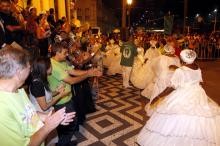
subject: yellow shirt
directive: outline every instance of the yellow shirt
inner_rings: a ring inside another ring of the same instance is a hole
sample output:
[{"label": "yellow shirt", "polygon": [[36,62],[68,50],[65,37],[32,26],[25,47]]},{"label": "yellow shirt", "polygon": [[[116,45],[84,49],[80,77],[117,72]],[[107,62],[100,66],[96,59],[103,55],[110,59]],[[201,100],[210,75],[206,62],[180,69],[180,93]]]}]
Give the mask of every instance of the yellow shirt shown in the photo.
[{"label": "yellow shirt", "polygon": [[34,107],[29,100],[24,90],[22,89],[16,93],[12,93],[0,91],[0,114],[1,112],[0,121],[0,145],[3,146],[24,146],[28,145],[30,141],[30,137],[43,126],[43,124],[36,112]]}]

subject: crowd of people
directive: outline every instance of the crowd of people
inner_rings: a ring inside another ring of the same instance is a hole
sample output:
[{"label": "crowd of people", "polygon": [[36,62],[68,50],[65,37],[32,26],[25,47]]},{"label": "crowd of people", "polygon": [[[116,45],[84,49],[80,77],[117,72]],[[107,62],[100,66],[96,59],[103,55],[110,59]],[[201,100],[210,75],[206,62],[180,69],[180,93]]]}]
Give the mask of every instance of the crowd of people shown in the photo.
[{"label": "crowd of people", "polygon": [[37,146],[38,145],[47,144],[49,140],[48,135],[56,129],[58,140],[56,145],[61,146],[72,146],[77,145],[77,141],[71,141],[72,136],[79,130],[79,126],[85,123],[87,114],[95,112],[95,99],[97,99],[97,88],[98,77],[102,76],[104,69],[107,69],[107,75],[123,74],[123,88],[133,88],[133,86],[141,90],[141,95],[150,100],[145,109],[150,119],[138,135],[137,141],[141,146],[170,145],[186,146],[187,145],[197,145],[204,146],[211,145],[216,146],[220,145],[220,128],[218,125],[220,113],[220,109],[218,105],[208,97],[200,84],[202,81],[201,71],[195,61],[198,56],[202,54],[214,56],[219,55],[220,47],[220,36],[216,35],[209,37],[200,34],[186,35],[179,35],[165,36],[160,33],[146,33],[137,30],[134,34],[130,35],[126,43],[122,41],[119,34],[103,35],[93,35],[91,29],[88,25],[77,27],[69,22],[65,17],[56,21],[53,8],[47,12],[42,12],[37,16],[37,9],[33,7],[29,7],[25,9],[25,13],[21,13],[16,6],[17,0],[10,1],[6,0],[0,0],[0,44],[1,48],[0,53],[0,109],[1,113],[0,122],[0,143],[6,146],[23,145]]},{"label": "crowd of people", "polygon": [[[86,114],[95,112],[96,110],[93,96],[97,95],[92,94],[91,85],[102,73],[99,63],[98,51],[95,46],[95,37],[90,34],[90,30],[86,27],[83,32],[76,29],[73,31],[70,25],[64,17],[62,20],[55,21],[54,10],[50,8],[50,16],[45,13],[41,13],[38,17],[36,8],[32,7],[29,8],[27,18],[20,19],[23,15],[16,17],[14,13],[19,13],[12,9],[16,1],[0,0],[0,7],[1,27],[2,33],[1,37],[0,64],[0,80],[1,110],[3,113],[0,122],[0,128],[1,132],[0,137],[1,144],[6,146],[19,145],[40,145],[49,142],[48,135],[56,129],[58,140],[56,145],[61,146],[72,146],[78,143],[71,140],[75,132],[79,131],[79,125],[83,125],[86,120]],[[22,90],[25,86],[26,91]]]}]

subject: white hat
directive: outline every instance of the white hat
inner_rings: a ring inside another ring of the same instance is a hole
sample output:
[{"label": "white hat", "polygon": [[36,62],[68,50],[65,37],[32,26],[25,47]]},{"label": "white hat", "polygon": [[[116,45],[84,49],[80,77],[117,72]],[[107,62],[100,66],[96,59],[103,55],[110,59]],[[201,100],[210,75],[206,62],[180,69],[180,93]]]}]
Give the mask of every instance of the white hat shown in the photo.
[{"label": "white hat", "polygon": [[188,64],[192,64],[195,60],[197,56],[196,52],[192,50],[188,49],[185,49],[181,51],[180,56],[183,62],[187,63]]},{"label": "white hat", "polygon": [[39,13],[40,14],[45,15],[46,14],[46,10],[45,12],[44,10]]},{"label": "white hat", "polygon": [[150,43],[151,47],[155,47],[156,48],[157,41],[153,40],[151,40]]},{"label": "white hat", "polygon": [[30,11],[36,7],[31,7],[27,10],[30,12],[32,12]]},{"label": "white hat", "polygon": [[174,54],[175,52],[175,48],[173,46],[166,44],[164,47],[164,51],[168,54]]}]

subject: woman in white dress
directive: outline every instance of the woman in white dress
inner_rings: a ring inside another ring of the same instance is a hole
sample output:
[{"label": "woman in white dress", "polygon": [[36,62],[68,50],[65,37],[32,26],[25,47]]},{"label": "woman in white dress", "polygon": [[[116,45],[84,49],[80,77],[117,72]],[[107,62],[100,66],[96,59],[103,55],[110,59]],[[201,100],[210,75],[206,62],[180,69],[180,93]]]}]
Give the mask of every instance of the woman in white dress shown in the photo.
[{"label": "woman in white dress", "polygon": [[[174,48],[170,45],[165,45],[164,49],[165,53],[165,54],[160,56],[156,58],[155,57],[155,62],[153,68],[152,66],[154,73],[155,71],[155,82],[151,83],[153,84],[153,88],[150,89],[146,88],[146,89],[142,91],[142,95],[148,95],[149,99],[150,97],[150,101],[151,101],[157,96],[164,90],[169,86],[170,80],[174,71],[170,69],[170,66],[175,66],[180,67],[180,62],[179,58],[175,55],[175,48]],[[149,91],[152,94],[150,95],[149,96]]]},{"label": "woman in white dress", "polygon": [[154,104],[159,98],[161,101],[155,111],[151,117],[143,128],[139,134],[137,138],[137,142],[142,146],[220,146],[220,107],[206,95],[206,94],[200,83],[202,80],[201,70],[199,68],[194,62],[196,58],[196,54],[193,50],[186,49],[181,52],[181,58],[183,62],[183,66],[177,69],[174,73],[171,79],[171,86],[163,91],[159,96],[155,98],[151,104]]},{"label": "woman in white dress", "polygon": [[110,59],[109,66],[107,74],[110,75],[114,75],[118,73],[119,74],[123,73],[122,72],[122,66],[120,65],[121,57],[120,47],[119,45],[115,43],[113,46],[112,50],[111,54],[112,52],[112,58]]},{"label": "woman in white dress", "polygon": [[140,42],[138,41],[134,44],[136,44],[137,47],[138,45],[137,50],[138,54],[134,61],[134,65],[133,65],[130,79],[131,83],[137,88],[142,89],[144,88],[143,80],[143,76],[146,74],[143,74],[144,70],[143,66],[144,62],[144,48],[142,47]]},{"label": "woman in white dress", "polygon": [[103,59],[103,63],[104,67],[107,67],[108,68],[111,62],[114,55],[113,51],[114,45],[114,41],[115,43],[114,39],[111,39],[109,42],[108,46],[107,44],[105,51],[106,49],[106,52]]},{"label": "woman in white dress", "polygon": [[160,52],[159,51],[156,47],[157,41],[153,40],[150,41],[151,46],[146,52],[144,56],[145,62],[143,66],[143,70],[142,74],[143,79],[142,80],[143,84],[143,88],[141,89],[145,89],[145,92],[142,92],[141,95],[147,98],[149,98],[151,94],[153,86],[154,86],[155,80],[155,74],[154,67],[156,64],[156,58],[160,56]]},{"label": "woman in white dress", "polygon": [[144,58],[150,60],[159,56],[160,54],[160,53],[156,46],[157,45],[157,41],[155,40],[151,40],[150,43],[151,47],[147,50],[144,56]]}]

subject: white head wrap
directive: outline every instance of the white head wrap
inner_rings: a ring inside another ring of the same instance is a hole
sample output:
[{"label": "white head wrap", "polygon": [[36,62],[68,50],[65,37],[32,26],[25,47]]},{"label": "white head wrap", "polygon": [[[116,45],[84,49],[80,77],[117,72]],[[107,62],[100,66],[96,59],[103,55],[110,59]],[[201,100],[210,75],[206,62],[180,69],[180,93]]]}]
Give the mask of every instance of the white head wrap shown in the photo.
[{"label": "white head wrap", "polygon": [[197,56],[196,52],[192,50],[188,49],[185,49],[181,51],[180,56],[183,62],[187,63],[188,64],[192,64],[195,60]]},{"label": "white head wrap", "polygon": [[164,51],[168,54],[174,54],[175,52],[175,48],[173,46],[166,44],[164,47]]}]

